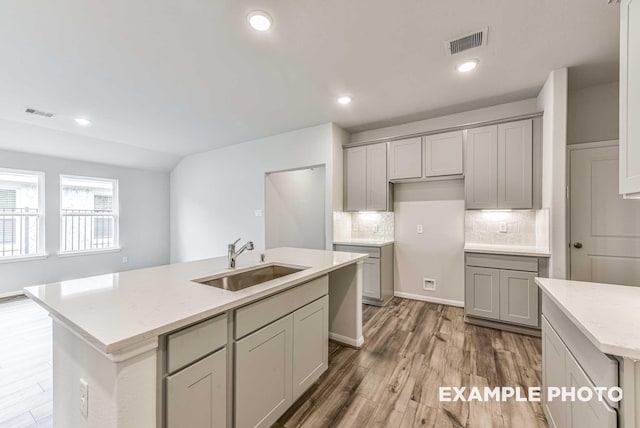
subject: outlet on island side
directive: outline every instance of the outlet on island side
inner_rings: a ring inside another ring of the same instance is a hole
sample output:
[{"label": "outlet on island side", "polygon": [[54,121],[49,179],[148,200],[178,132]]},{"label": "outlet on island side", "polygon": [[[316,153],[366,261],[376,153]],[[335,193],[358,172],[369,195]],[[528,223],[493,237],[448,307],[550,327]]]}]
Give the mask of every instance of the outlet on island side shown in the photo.
[{"label": "outlet on island side", "polygon": [[428,291],[436,291],[436,280],[434,279],[427,278],[423,278],[423,290]]},{"label": "outlet on island side", "polygon": [[88,417],[88,390],[89,386],[87,381],[81,378],[80,377],[79,384],[79,396],[80,394],[79,406],[81,414],[86,418]]}]

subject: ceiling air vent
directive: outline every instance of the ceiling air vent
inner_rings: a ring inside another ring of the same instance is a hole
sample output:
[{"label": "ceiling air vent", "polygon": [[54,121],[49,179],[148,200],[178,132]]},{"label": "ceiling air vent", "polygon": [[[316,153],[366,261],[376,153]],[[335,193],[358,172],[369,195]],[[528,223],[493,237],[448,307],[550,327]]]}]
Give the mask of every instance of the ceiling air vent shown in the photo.
[{"label": "ceiling air vent", "polygon": [[448,55],[455,55],[463,52],[472,49],[484,46],[487,44],[487,38],[488,28],[484,28],[484,29],[468,34],[459,37],[453,40],[446,42],[446,46]]},{"label": "ceiling air vent", "polygon": [[49,118],[53,116],[54,114],[52,113],[34,109],[32,108],[26,108],[25,111],[27,113],[41,116]]}]

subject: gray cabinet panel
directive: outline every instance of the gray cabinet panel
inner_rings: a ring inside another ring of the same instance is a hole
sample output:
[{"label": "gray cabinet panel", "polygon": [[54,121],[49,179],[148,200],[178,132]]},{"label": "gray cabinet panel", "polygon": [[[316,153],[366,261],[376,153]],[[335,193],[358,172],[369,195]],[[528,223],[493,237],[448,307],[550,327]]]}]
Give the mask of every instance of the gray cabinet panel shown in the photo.
[{"label": "gray cabinet panel", "polygon": [[533,165],[532,130],[532,119],[498,125],[498,195],[497,208],[532,209],[532,194],[533,178],[532,169]]},{"label": "gray cabinet panel", "polygon": [[167,378],[167,395],[166,399],[167,427],[172,428],[190,427],[195,428],[209,428],[226,426],[226,397],[227,353],[225,348]]},{"label": "gray cabinet panel", "polygon": [[293,403],[292,361],[293,333],[293,315],[289,315],[236,342],[235,391],[235,419],[237,427],[267,427],[272,425],[286,410]]},{"label": "gray cabinet panel", "polygon": [[565,403],[557,399],[550,401],[547,398],[547,388],[552,387],[561,387],[565,386],[566,372],[565,367],[566,351],[562,342],[555,332],[550,326],[544,317],[542,317],[542,357],[543,381],[542,399],[544,409],[550,428],[563,428],[567,427],[566,416],[566,408]]},{"label": "gray cabinet panel", "polygon": [[366,210],[371,211],[383,211],[387,210],[389,185],[387,175],[387,143],[381,143],[372,145],[366,146]]},{"label": "gray cabinet panel", "polygon": [[500,318],[500,288],[499,284],[500,278],[499,270],[487,268],[470,267],[466,267],[465,306],[465,312],[469,315],[477,316],[496,320]]},{"label": "gray cabinet panel", "polygon": [[452,132],[427,136],[425,137],[424,166],[424,173],[425,177],[430,177],[459,174],[463,174],[463,134],[461,130]]},{"label": "gray cabinet panel", "polygon": [[168,373],[172,373],[181,368],[226,345],[227,339],[227,323],[226,314],[224,314],[200,323],[167,336],[167,369]]},{"label": "gray cabinet panel", "polygon": [[293,315],[293,327],[294,331],[293,342],[293,401],[297,400],[319,377],[328,367],[328,295],[297,310]]},{"label": "gray cabinet panel", "polygon": [[422,139],[419,137],[395,141],[389,143],[389,180],[401,179],[422,178]]},{"label": "gray cabinet panel", "polygon": [[376,299],[381,299],[381,282],[380,260],[369,258],[364,261],[363,282],[363,296]]},{"label": "gray cabinet panel", "polygon": [[467,130],[467,138],[465,144],[465,196],[467,209],[474,209],[497,208],[497,193],[498,178],[497,163],[498,159],[497,152],[497,125],[478,128]]},{"label": "gray cabinet panel", "polygon": [[357,211],[366,210],[366,198],[367,194],[366,187],[367,180],[366,175],[367,170],[366,147],[349,148],[344,150],[344,199],[345,211]]},{"label": "gray cabinet panel", "polygon": [[500,319],[503,321],[516,323],[535,327],[539,326],[538,288],[534,281],[536,273],[516,271],[500,270]]}]

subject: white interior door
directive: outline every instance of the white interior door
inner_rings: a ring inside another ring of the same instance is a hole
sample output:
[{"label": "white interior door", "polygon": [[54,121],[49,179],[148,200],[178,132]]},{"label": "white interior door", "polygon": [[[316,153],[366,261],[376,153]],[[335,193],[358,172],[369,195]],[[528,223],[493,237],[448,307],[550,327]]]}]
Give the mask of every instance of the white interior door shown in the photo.
[{"label": "white interior door", "polygon": [[587,281],[640,286],[640,200],[625,200],[618,193],[619,166],[618,161],[619,154],[618,145],[611,146],[571,150],[571,279]]}]

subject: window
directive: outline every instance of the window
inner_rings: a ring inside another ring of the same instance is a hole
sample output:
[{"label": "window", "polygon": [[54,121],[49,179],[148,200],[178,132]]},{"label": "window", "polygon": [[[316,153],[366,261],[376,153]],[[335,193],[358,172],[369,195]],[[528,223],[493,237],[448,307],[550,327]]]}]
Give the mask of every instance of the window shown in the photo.
[{"label": "window", "polygon": [[41,255],[44,251],[43,239],[44,235],[43,230],[44,225],[43,216],[43,210],[39,207],[43,198],[42,194],[44,177],[43,173],[37,172],[0,169],[0,260],[17,257]]},{"label": "window", "polygon": [[118,249],[118,201],[117,196],[118,184],[117,180],[68,176],[61,176],[61,253],[71,253],[97,251],[114,249]]}]

